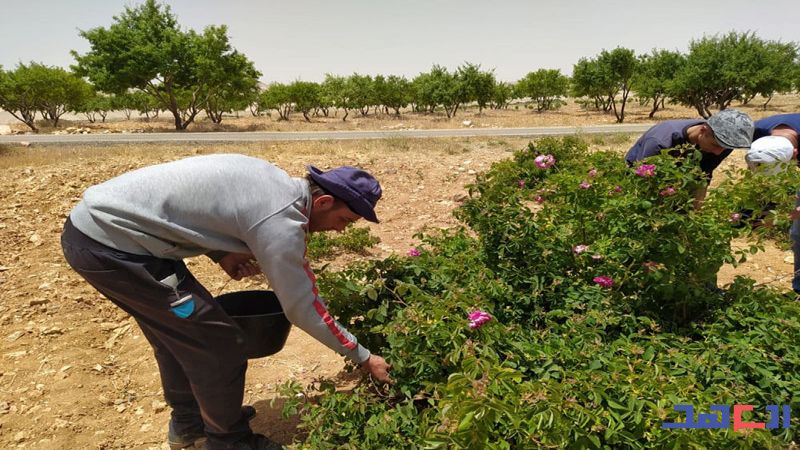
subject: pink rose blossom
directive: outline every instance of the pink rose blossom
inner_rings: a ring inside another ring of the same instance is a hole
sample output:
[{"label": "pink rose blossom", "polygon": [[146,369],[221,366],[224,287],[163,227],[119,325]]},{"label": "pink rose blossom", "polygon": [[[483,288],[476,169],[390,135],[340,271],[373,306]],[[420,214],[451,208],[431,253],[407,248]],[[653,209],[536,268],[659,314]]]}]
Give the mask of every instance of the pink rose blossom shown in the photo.
[{"label": "pink rose blossom", "polygon": [[582,181],[579,185],[580,188],[585,190],[591,188],[592,184],[587,182],[588,181]]},{"label": "pink rose blossom", "polygon": [[591,259],[595,262],[599,262],[603,260],[603,256],[598,254],[595,254],[591,256]]},{"label": "pink rose blossom", "polygon": [[492,319],[492,316],[485,312],[480,310],[476,310],[468,314],[469,324],[469,328],[474,329],[480,328],[484,324]]},{"label": "pink rose blossom", "polygon": [[573,252],[577,255],[584,253],[587,249],[588,251],[588,246],[583,244],[578,244],[580,245],[575,245],[573,248]]},{"label": "pink rose blossom", "polygon": [[598,174],[598,172],[596,168],[593,168],[588,171],[588,176],[593,178],[597,176]]},{"label": "pink rose blossom", "polygon": [[407,255],[411,257],[416,257],[421,256],[421,251],[418,249],[414,247],[413,247],[408,250]]},{"label": "pink rose blossom", "polygon": [[736,223],[740,221],[741,219],[741,214],[739,213],[733,213],[730,215],[729,222],[734,223]]},{"label": "pink rose blossom", "polygon": [[656,172],[656,166],[653,164],[642,164],[636,169],[635,174],[642,177],[650,177],[655,176]]},{"label": "pink rose blossom", "polygon": [[611,288],[613,285],[613,279],[607,276],[598,276],[593,278],[593,282],[605,288]]},{"label": "pink rose blossom", "polygon": [[537,195],[534,199],[534,200],[537,204],[541,204],[544,203],[545,199],[541,195]]},{"label": "pink rose blossom", "polygon": [[659,192],[659,196],[664,197],[673,196],[677,191],[671,186],[666,187],[666,188]]},{"label": "pink rose blossom", "polygon": [[554,156],[549,154],[545,155],[540,155],[535,158],[534,162],[537,167],[541,169],[549,169],[555,164],[556,160]]},{"label": "pink rose blossom", "polygon": [[525,186],[525,180],[519,179],[521,180],[518,180],[517,184],[519,188],[524,188]]}]

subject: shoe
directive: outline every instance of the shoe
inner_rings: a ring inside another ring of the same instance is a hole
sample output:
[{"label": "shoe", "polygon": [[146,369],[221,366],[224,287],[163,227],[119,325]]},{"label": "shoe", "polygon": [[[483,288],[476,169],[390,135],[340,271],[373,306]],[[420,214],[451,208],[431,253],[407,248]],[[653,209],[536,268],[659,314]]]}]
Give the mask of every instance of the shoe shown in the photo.
[{"label": "shoe", "polygon": [[[284,447],[280,444],[272,440],[261,434],[253,434],[245,439],[236,443],[230,448],[234,450],[283,450]],[[203,448],[207,450],[210,448],[206,442]]]},{"label": "shoe", "polygon": [[[195,430],[191,430],[179,435],[174,429],[174,425],[172,421],[170,421],[168,429],[168,443],[170,450],[181,450],[190,447],[195,447],[198,440],[205,439],[206,436],[202,426]],[[254,407],[250,405],[243,405],[241,411],[246,420],[251,420],[257,413]]]}]

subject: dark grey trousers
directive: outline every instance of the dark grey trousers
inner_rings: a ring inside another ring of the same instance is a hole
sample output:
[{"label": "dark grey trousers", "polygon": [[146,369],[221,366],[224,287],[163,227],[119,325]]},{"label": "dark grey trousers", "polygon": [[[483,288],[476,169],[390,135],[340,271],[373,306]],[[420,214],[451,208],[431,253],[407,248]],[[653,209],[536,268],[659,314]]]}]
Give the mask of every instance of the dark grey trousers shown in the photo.
[{"label": "dark grey trousers", "polygon": [[[64,255],[70,266],[98,291],[135,318],[145,336],[153,348],[160,372],[165,399],[172,409],[172,424],[178,435],[206,430],[208,448],[229,448],[235,442],[252,435],[248,422],[241,413],[247,364],[241,331],[181,261],[132,254],[116,250],[91,239],[78,230],[67,219],[61,239]],[[170,278],[178,282],[161,282]]]}]

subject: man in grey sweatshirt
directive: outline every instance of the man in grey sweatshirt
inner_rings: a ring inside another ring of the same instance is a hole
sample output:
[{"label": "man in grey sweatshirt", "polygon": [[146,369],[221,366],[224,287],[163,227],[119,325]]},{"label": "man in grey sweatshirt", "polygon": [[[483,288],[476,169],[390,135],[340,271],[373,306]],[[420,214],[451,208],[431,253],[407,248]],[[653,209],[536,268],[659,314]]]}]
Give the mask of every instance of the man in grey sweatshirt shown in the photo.
[{"label": "man in grey sweatshirt", "polygon": [[378,380],[388,382],[390,365],[378,355],[373,355],[329,314],[305,257],[307,233],[342,229],[359,218],[378,223],[374,208],[382,193],[379,183],[367,172],[351,167],[341,167],[325,172],[309,165],[307,178],[294,178],[266,161],[241,155],[220,154],[194,157],[131,171],[86,190],[81,202],[72,210],[62,235],[62,246],[67,262],[92,286],[135,318],[156,354],[166,401],[172,408],[168,439],[172,448],[186,448],[205,435],[207,449],[278,448],[269,439],[252,432],[247,421],[254,413],[251,407],[242,407],[245,373],[247,365],[241,332],[208,292],[191,274],[181,259],[206,254],[236,280],[263,271],[276,294],[288,320],[330,348],[365,368]]}]

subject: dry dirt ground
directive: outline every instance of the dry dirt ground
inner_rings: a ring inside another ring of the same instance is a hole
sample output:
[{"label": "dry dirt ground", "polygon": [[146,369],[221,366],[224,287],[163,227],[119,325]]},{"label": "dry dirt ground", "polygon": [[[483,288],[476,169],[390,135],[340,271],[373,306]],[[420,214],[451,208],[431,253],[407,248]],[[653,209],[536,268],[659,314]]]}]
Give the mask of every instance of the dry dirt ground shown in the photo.
[{"label": "dry dirt ground", "polygon": [[[451,213],[474,175],[527,144],[526,139],[464,139],[363,141],[199,146],[113,146],[78,148],[35,146],[28,148],[0,147],[0,384],[0,448],[57,449],[163,449],[169,412],[161,398],[158,372],[149,347],[131,319],[100,296],[67,267],[60,254],[59,235],[65,216],[87,187],[134,168],[197,154],[216,152],[240,152],[264,158],[299,176],[307,162],[324,168],[344,164],[359,165],[376,174],[384,186],[384,198],[377,209],[382,224],[370,225],[370,232],[382,240],[368,255],[377,258],[394,253],[404,254],[415,242],[414,234],[425,229],[457,225]],[[294,379],[305,385],[320,377],[337,378],[342,386],[353,381],[344,373],[342,359],[301,332],[294,329],[284,350],[275,356],[251,361],[248,373],[245,400],[259,410],[252,427],[282,443],[289,443],[297,433],[296,421],[281,419],[279,408],[270,406],[270,398],[280,398],[275,385]],[[772,247],[737,269],[724,268],[719,282],[728,282],[735,273],[748,273],[760,282],[769,282],[788,289],[792,266],[783,259],[791,254]],[[203,257],[189,260],[190,267],[213,293],[263,287],[263,279],[227,283],[223,272]],[[634,136],[587,137],[594,148],[628,148]],[[339,267],[352,257],[332,262]]]}]

